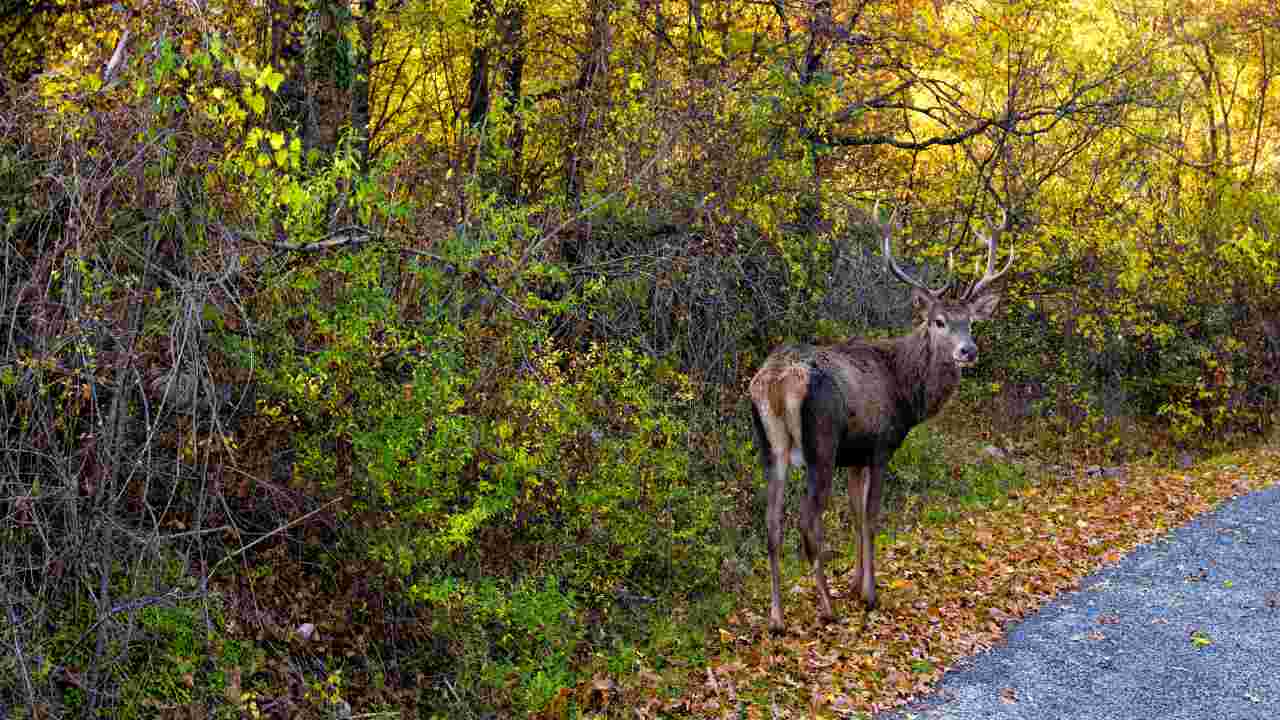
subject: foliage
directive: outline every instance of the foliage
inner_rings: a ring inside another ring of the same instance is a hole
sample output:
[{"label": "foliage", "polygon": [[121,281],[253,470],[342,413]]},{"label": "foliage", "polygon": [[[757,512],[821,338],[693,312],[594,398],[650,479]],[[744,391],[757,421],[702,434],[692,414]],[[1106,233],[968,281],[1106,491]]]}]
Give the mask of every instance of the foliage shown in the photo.
[{"label": "foliage", "polygon": [[[465,641],[470,627],[485,627],[494,647],[480,656],[459,658],[462,676],[503,688],[514,674],[530,705],[539,707],[570,678],[568,661],[582,638],[579,609],[608,612],[617,593],[691,592],[703,587],[718,558],[693,551],[716,523],[711,497],[692,491],[683,441],[688,431],[680,409],[691,399],[685,378],[628,348],[596,344],[573,355],[557,348],[545,328],[502,310],[473,316],[460,302],[462,287],[436,256],[402,262],[396,249],[373,246],[306,264],[262,291],[258,300],[275,308],[260,340],[267,355],[240,352],[241,362],[262,366],[259,410],[297,449],[291,483],[319,501],[335,497],[337,518],[354,529],[332,560],[359,549],[377,562],[386,578],[439,616],[433,631]],[[395,274],[424,293],[407,314],[381,286]],[[499,547],[505,556],[502,570],[484,569]]]},{"label": "foliage", "polygon": [[[1160,500],[1170,493],[1193,510],[1209,502],[1150,466],[1133,466],[1130,482],[1047,488],[1039,470],[973,458],[989,442],[1069,465],[1185,456],[1273,433],[1280,403],[1280,185],[1275,4],[1261,0],[1044,0],[629,3],[500,1],[112,3],[14,2],[0,13],[0,304],[7,331],[0,340],[0,642],[0,705],[36,715],[144,716],[155,712],[303,716],[388,712],[419,715],[626,712],[764,696],[740,682],[762,665],[808,678],[843,663],[851,687],[791,701],[825,712],[888,705],[914,692],[959,654],[990,640],[990,609],[965,604],[997,538],[1032,566],[1062,550],[1060,569],[999,580],[1000,613],[1022,613],[1085,564],[1071,527],[1054,518],[1104,490],[1122,493],[1133,529],[1176,520]],[[721,622],[761,573],[763,503],[743,384],[775,344],[896,333],[909,324],[908,295],[886,272],[866,215],[877,200],[897,208],[896,253],[929,280],[973,278],[981,230],[1003,232],[1018,256],[996,320],[977,331],[983,360],[963,381],[956,414],[915,431],[892,463],[891,507],[927,527],[888,542],[890,597],[917,598],[936,612],[866,618],[856,654],[838,660],[780,641],[777,656],[756,652],[752,618]],[[691,667],[704,687],[677,700],[636,689]]]}]

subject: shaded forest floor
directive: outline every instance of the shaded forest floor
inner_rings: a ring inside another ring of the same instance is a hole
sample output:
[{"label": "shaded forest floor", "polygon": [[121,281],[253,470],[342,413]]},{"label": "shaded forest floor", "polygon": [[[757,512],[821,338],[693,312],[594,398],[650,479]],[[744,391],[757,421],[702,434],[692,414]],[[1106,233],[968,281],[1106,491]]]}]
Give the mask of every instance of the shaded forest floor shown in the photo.
[{"label": "shaded forest floor", "polygon": [[[793,561],[783,587],[789,633],[775,639],[767,630],[768,578],[754,572],[738,605],[708,642],[706,664],[670,662],[660,671],[642,660],[638,672],[616,678],[600,675],[558,698],[548,710],[561,715],[569,702],[592,713],[648,717],[678,716],[750,718],[803,717],[864,717],[926,695],[955,661],[1001,643],[1007,627],[1045,604],[1059,593],[1078,586],[1082,577],[1232,497],[1266,487],[1280,480],[1280,449],[1272,442],[1220,455],[1181,471],[1140,462],[1103,476],[1037,477],[981,508],[963,512],[922,513],[915,526],[881,538],[878,555],[881,607],[872,613],[860,609],[847,580],[852,574],[852,546],[836,546],[830,568],[840,621],[823,627],[816,620],[811,579]],[[828,526],[840,522],[828,512]]]}]

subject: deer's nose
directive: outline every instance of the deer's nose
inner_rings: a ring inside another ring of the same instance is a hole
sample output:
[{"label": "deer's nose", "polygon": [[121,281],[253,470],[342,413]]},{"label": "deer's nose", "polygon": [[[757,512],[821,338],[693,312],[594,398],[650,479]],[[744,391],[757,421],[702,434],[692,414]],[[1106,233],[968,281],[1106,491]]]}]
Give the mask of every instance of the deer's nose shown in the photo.
[{"label": "deer's nose", "polygon": [[970,364],[976,361],[977,353],[977,349],[975,345],[971,344],[964,344],[957,348],[955,355],[957,361],[967,364]]}]

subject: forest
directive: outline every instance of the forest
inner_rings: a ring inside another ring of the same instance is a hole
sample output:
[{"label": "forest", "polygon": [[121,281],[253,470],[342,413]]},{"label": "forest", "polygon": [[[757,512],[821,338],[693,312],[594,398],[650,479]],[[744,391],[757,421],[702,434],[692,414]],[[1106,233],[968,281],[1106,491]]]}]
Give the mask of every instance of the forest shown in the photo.
[{"label": "forest", "polygon": [[[1270,0],[3,0],[0,24],[0,718],[869,717],[927,693],[945,671],[1090,571],[1226,499],[1280,479],[1280,86],[1280,9]],[[881,607],[865,611],[850,586],[857,536],[839,475],[826,529],[838,622],[819,623],[794,529],[804,484],[797,470],[788,486],[783,566],[788,632],[769,634],[764,490],[747,383],[779,345],[900,336],[914,326],[910,289],[887,269],[878,228],[893,215],[895,260],[931,287],[981,278],[990,235],[999,237],[1000,307],[972,333],[981,353],[940,415],[914,429],[889,466],[877,550]]]}]

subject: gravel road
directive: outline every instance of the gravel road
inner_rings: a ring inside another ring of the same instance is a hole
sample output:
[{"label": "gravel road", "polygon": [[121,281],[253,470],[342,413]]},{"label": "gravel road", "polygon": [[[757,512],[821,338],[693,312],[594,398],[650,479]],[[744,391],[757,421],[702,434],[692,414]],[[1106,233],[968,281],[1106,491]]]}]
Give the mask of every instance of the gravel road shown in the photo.
[{"label": "gravel road", "polygon": [[1066,594],[1009,630],[1006,644],[964,662],[945,676],[936,693],[917,706],[884,715],[880,719],[958,720],[1079,718],[1093,720],[1280,720],[1280,485],[1233,500],[1130,554],[1119,563],[1085,578],[1079,591]]}]

